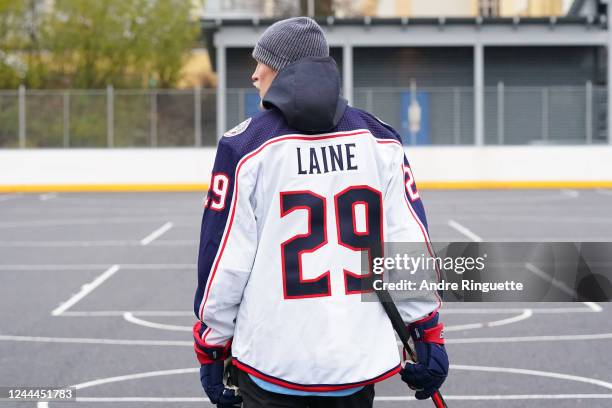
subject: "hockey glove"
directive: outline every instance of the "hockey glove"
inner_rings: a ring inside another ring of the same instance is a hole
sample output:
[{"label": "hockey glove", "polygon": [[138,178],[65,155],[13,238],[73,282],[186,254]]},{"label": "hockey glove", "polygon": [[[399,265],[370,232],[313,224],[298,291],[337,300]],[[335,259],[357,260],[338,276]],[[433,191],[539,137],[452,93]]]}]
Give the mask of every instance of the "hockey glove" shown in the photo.
[{"label": "hockey glove", "polygon": [[224,363],[222,359],[214,362],[202,365],[200,369],[200,379],[204,390],[212,404],[217,404],[217,408],[228,408],[239,407],[242,402],[242,398],[238,395],[236,395],[236,391],[233,389],[226,388],[223,382],[224,370]]},{"label": "hockey glove", "polygon": [[419,399],[425,399],[429,398],[438,390],[445,380],[448,374],[449,364],[448,357],[445,349],[443,336],[442,335],[443,325],[438,322],[438,313],[436,312],[416,322],[411,323],[408,328],[413,339],[418,362],[413,364],[408,362],[400,372],[402,380],[408,384],[410,388],[416,390],[415,398]]},{"label": "hockey glove", "polygon": [[198,321],[193,327],[194,347],[197,358],[201,365],[200,372],[200,378],[202,386],[206,394],[212,403],[217,405],[218,408],[227,408],[238,407],[242,402],[242,398],[238,395],[234,389],[228,388],[224,385],[224,360],[230,355],[231,340],[224,346],[218,346],[207,344],[204,339],[205,325]]}]

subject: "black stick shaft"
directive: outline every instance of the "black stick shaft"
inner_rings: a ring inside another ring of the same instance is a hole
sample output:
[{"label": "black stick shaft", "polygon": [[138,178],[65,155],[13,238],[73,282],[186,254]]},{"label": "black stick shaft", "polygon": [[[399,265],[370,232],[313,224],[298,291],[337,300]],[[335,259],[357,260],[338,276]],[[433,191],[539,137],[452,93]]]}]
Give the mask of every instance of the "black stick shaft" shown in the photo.
[{"label": "black stick shaft", "polygon": [[[375,290],[376,294],[379,300],[391,322],[392,325],[410,358],[412,361],[417,362],[416,354],[410,346],[408,340],[409,342],[410,335],[396,306],[387,290]],[[437,408],[448,408],[440,392],[438,391],[431,396],[434,404]]]}]

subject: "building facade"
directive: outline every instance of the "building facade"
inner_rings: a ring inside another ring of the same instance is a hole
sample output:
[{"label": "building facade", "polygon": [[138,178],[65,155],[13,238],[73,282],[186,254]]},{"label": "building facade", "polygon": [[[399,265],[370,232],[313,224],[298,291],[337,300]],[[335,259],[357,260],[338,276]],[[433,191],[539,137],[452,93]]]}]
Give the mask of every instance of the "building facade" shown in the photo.
[{"label": "building facade", "polygon": [[397,16],[418,17],[474,17],[478,16],[489,17],[512,17],[517,16],[530,17],[560,16],[565,14],[569,8],[569,3],[562,0],[439,0],[435,1],[421,0],[372,0],[366,10],[373,15],[381,17],[393,17]]},{"label": "building facade", "polygon": [[[376,19],[320,20],[331,45],[331,53],[341,69],[344,95],[353,105],[370,111],[399,130],[406,144],[433,145],[603,144],[608,142],[607,127],[609,111],[608,54],[609,32],[600,20],[573,17],[555,19],[499,19],[489,23],[472,18],[426,19]],[[242,20],[228,25],[215,25],[216,68],[218,73],[218,135],[258,110],[258,98],[249,80],[255,63],[249,55],[256,40],[271,21]],[[407,113],[416,106],[419,110],[418,123]]]}]

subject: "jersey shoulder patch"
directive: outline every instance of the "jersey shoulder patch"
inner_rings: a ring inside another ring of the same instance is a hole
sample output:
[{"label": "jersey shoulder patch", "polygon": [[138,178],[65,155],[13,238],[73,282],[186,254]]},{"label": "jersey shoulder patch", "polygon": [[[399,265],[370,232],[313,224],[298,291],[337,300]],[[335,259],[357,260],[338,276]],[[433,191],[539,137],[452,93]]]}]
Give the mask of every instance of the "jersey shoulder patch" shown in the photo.
[{"label": "jersey shoulder patch", "polygon": [[232,137],[240,134],[244,132],[248,127],[252,119],[253,118],[249,118],[244,121],[238,125],[231,129],[226,132],[225,131],[224,137]]}]

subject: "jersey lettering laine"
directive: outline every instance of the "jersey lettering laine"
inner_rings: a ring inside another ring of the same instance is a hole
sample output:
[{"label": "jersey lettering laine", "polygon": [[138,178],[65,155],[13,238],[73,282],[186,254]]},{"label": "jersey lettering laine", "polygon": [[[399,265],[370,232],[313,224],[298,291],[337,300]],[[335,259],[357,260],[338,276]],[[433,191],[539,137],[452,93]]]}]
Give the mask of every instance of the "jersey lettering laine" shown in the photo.
[{"label": "jersey lettering laine", "polygon": [[[292,389],[311,391],[333,391],[377,382],[398,372],[400,361],[393,330],[380,304],[362,301],[361,292],[366,275],[361,274],[361,251],[370,250],[375,242],[422,242],[428,247],[427,224],[423,207],[398,135],[394,130],[363,111],[348,107],[338,126],[331,133],[306,135],[290,129],[279,112],[273,109],[255,115],[242,133],[228,135],[220,141],[203,218],[198,266],[199,282],[194,304],[195,313],[206,327],[202,337],[208,345],[223,345],[232,340],[233,363],[239,368],[266,381]],[[439,306],[438,300],[433,296],[431,301],[400,302],[398,306],[406,323],[421,318]]]}]

